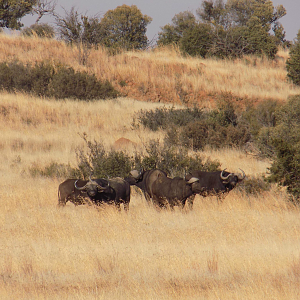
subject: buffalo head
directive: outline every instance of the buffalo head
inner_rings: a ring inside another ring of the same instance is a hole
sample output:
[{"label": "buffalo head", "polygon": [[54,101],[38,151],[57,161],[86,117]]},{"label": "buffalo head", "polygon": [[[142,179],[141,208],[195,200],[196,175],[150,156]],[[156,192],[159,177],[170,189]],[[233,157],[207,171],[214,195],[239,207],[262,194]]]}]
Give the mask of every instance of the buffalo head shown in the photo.
[{"label": "buffalo head", "polygon": [[220,173],[220,177],[221,179],[223,184],[233,186],[231,187],[235,187],[237,183],[241,182],[246,176],[243,170],[240,169],[242,173],[243,174],[229,173],[224,171],[227,169],[225,169]]},{"label": "buffalo head", "polygon": [[109,187],[109,185],[108,181],[106,186],[102,186],[100,185],[95,181],[91,179],[91,175],[89,178],[89,181],[82,187],[78,187],[77,184],[77,179],[74,183],[74,185],[76,189],[82,191],[86,191],[89,197],[94,197],[99,193],[106,191]]}]

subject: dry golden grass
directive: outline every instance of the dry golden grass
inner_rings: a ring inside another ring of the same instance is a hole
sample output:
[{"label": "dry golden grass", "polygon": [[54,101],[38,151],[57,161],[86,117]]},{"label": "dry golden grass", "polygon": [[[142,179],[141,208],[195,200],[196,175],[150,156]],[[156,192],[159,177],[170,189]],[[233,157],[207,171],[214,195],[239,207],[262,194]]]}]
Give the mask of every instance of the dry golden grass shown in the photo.
[{"label": "dry golden grass", "polygon": [[185,58],[174,48],[158,49],[140,52],[125,52],[111,57],[103,48],[90,51],[87,65],[83,66],[79,64],[77,47],[70,47],[59,41],[44,39],[9,36],[1,34],[0,39],[0,61],[12,60],[17,59],[25,63],[32,63],[45,60],[52,62],[60,62],[71,66],[78,70],[83,70],[95,74],[100,79],[107,79],[112,82],[115,87],[125,95],[137,99],[154,102],[166,102],[176,104],[204,105],[210,107],[216,96],[222,92],[229,92],[236,97],[246,97],[252,100],[260,100],[270,98],[284,101],[291,95],[300,93],[300,88],[293,85],[287,81],[285,63],[288,56],[288,52],[281,50],[273,62],[264,58],[246,57],[232,61],[211,59]]},{"label": "dry golden grass", "polygon": [[[28,176],[28,169],[34,162],[42,167],[54,162],[76,164],[75,148],[84,144],[81,136],[85,131],[91,139],[102,140],[107,148],[111,147],[117,139],[124,137],[136,143],[138,151],[143,151],[143,143],[151,138],[163,139],[163,132],[154,133],[147,130],[131,130],[131,123],[135,112],[141,109],[152,109],[163,104],[137,101],[126,97],[108,101],[82,102],[69,100],[61,101],[36,98],[21,94],[10,94],[2,92],[0,96],[0,200],[0,299],[212,299],[300,299],[300,214],[298,208],[291,206],[284,191],[279,191],[275,188],[257,197],[246,197],[233,190],[226,198],[223,204],[218,205],[216,199],[196,197],[193,211],[188,213],[177,210],[158,212],[147,205],[139,192],[133,189],[130,211],[119,213],[109,207],[98,210],[88,206],[74,207],[71,203],[61,210],[57,206],[57,188],[62,179],[32,178]],[[109,58],[103,50],[92,52],[90,56],[91,66],[84,67],[77,65],[76,50],[54,41],[30,39],[0,36],[0,61],[17,58],[27,63],[45,59],[60,60],[78,69],[85,68],[96,72],[99,78],[111,77],[116,83],[122,78],[138,85],[147,83],[153,94],[157,87],[164,87],[166,94],[174,88],[174,78],[187,70],[206,69],[199,76],[209,76],[209,69],[215,67],[221,75],[228,68],[234,70],[234,65],[227,62],[205,61],[189,59],[185,60],[176,52],[144,53],[129,53]],[[205,150],[203,155],[219,160],[224,168],[235,171],[241,168],[249,175],[265,174],[269,161],[259,161],[237,150],[226,149],[219,151]],[[269,69],[271,63],[261,60],[254,68],[253,63],[243,67],[248,74],[257,70]],[[288,94],[288,85],[280,74],[283,87],[279,99],[285,100]],[[220,86],[215,76],[205,93],[215,92],[213,86]],[[179,77],[186,84],[198,74]],[[271,68],[284,74],[282,62]],[[263,91],[262,95],[268,94],[259,79],[256,83]],[[242,67],[243,63],[237,61],[236,65]],[[298,91],[292,86],[290,93]]]},{"label": "dry golden grass", "polygon": [[[162,138],[162,134],[131,130],[130,126],[134,112],[142,108],[147,109],[160,105],[120,98],[115,100],[85,103],[71,100],[61,101],[35,98],[20,94],[0,93],[0,127],[1,131],[0,160],[0,197],[1,201],[0,218],[0,299],[231,299],[299,299],[300,289],[300,211],[288,203],[285,193],[275,189],[258,197],[246,197],[234,191],[229,194],[222,205],[217,204],[216,199],[196,197],[194,210],[188,213],[164,211],[159,212],[147,206],[141,194],[134,189],[128,215],[123,211],[119,213],[108,207],[100,210],[88,206],[74,207],[71,203],[62,209],[57,208],[57,188],[60,180],[28,177],[27,170],[34,162],[42,166],[52,161],[76,164],[74,149],[82,144],[82,138],[77,134],[85,132],[92,138],[105,141],[108,148],[118,138],[123,136],[137,143],[142,151],[143,147],[141,138]],[[269,165],[267,161],[259,161],[237,150],[228,149],[220,151],[205,151],[204,155],[219,159],[223,166],[235,171],[240,167],[249,175],[264,173]]]}]

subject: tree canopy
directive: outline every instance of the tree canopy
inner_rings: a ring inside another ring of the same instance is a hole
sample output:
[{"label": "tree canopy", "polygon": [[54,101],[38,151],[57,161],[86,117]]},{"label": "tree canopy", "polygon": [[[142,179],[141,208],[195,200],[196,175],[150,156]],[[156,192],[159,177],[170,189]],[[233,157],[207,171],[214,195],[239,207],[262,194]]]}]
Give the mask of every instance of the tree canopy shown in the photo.
[{"label": "tree canopy", "polygon": [[152,21],[152,18],[146,15],[143,15],[139,9],[135,5],[129,6],[125,4],[116,8],[116,9],[107,11],[104,16],[101,20],[101,26],[103,27],[105,35],[104,34],[103,44],[108,47],[117,49],[119,48],[127,50],[132,49],[144,49],[148,44],[148,40],[146,34],[146,28],[148,24]]},{"label": "tree canopy", "polygon": [[20,29],[23,25],[20,21],[20,19],[31,12],[33,7],[36,3],[36,0],[0,0],[0,27],[4,27],[12,29]]},{"label": "tree canopy", "polygon": [[[179,45],[187,53],[191,55],[199,55],[204,56],[208,55],[222,57],[233,57],[240,56],[244,54],[263,54],[271,58],[275,57],[279,45],[285,43],[285,32],[278,20],[286,14],[284,7],[280,5],[275,8],[271,0],[228,0],[226,3],[222,0],[205,0],[197,11],[198,20],[191,12],[185,12],[177,14],[172,20],[172,24],[168,24],[164,26],[159,34],[158,45],[164,45],[174,43]],[[194,28],[198,28],[197,36],[199,45],[196,45],[197,41],[191,32],[196,30]],[[269,33],[273,30],[273,34]],[[198,47],[198,51],[194,50]],[[207,26],[210,26],[210,31]]]}]

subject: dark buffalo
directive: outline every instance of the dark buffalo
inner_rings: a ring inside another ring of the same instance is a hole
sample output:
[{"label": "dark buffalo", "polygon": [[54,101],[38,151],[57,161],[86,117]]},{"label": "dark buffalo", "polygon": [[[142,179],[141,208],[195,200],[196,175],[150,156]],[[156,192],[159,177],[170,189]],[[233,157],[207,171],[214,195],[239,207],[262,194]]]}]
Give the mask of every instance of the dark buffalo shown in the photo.
[{"label": "dark buffalo", "polygon": [[141,189],[144,195],[147,202],[150,203],[152,198],[152,188],[153,182],[157,179],[159,175],[167,178],[167,174],[163,171],[158,169],[154,169],[145,171],[143,169],[139,171],[133,170],[130,172],[131,176],[124,179],[131,185],[135,185]]},{"label": "dark buffalo", "polygon": [[200,192],[201,187],[199,184],[199,178],[191,177],[187,182],[185,179],[178,177],[172,179],[168,177],[162,175],[158,175],[158,178],[152,183],[153,202],[157,207],[164,208],[169,205],[172,210],[176,206],[183,208],[185,205],[186,200],[194,194]]},{"label": "dark buffalo", "polygon": [[[218,202],[223,200],[230,191],[240,182],[246,177],[244,171],[240,169],[242,172],[242,174],[230,173],[224,170],[222,171],[209,172],[194,170],[188,173],[185,178],[187,180],[194,177],[198,178],[200,186],[201,186],[200,191],[198,194],[204,197],[211,195],[216,195]],[[194,199],[196,197],[190,197],[188,203],[189,201],[189,207],[192,208]]]},{"label": "dark buffalo", "polygon": [[91,177],[88,181],[84,180],[68,179],[60,185],[58,191],[59,205],[63,206],[69,201],[77,205],[88,203],[91,204],[100,205],[105,203],[108,204],[114,204],[119,210],[122,202],[126,211],[129,209],[130,197],[130,186],[128,182],[121,178],[116,177],[108,180],[104,179],[96,179],[92,180]]}]

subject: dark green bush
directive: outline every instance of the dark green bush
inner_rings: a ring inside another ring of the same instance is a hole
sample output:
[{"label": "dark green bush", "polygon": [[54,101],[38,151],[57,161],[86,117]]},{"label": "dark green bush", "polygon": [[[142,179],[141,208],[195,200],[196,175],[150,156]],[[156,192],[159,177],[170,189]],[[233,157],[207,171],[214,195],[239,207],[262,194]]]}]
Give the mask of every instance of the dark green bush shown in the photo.
[{"label": "dark green bush", "polygon": [[164,130],[173,126],[183,126],[193,121],[201,120],[203,113],[202,109],[196,108],[176,109],[173,107],[169,109],[165,107],[161,108],[157,108],[153,111],[154,110],[142,110],[138,113],[136,118],[133,123],[133,127],[138,127],[139,122],[143,126],[153,131],[156,131],[160,129]]},{"label": "dark green bush", "polygon": [[213,161],[209,159],[204,159],[199,155],[189,156],[187,150],[176,147],[170,147],[165,144],[160,144],[155,140],[151,140],[146,144],[146,154],[136,153],[130,157],[124,151],[107,151],[101,142],[93,141],[88,140],[87,135],[83,134],[83,138],[86,145],[86,149],[81,148],[76,151],[78,164],[76,168],[72,168],[68,165],[53,163],[43,168],[39,168],[36,164],[29,169],[31,176],[35,176],[75,178],[88,178],[91,174],[95,177],[99,178],[118,177],[127,177],[131,169],[139,169],[142,167],[146,169],[158,168],[166,171],[171,176],[184,176],[186,171],[193,169],[199,169],[211,171],[220,169],[220,164],[217,160]]},{"label": "dark green bush", "polygon": [[34,24],[29,27],[24,27],[26,28],[22,29],[21,34],[24,36],[32,36],[37,35],[38,37],[53,38],[55,35],[55,31],[53,27],[48,24],[44,23],[40,23],[42,24]]},{"label": "dark green bush", "polygon": [[121,151],[106,151],[102,143],[101,142],[93,141],[88,140],[87,135],[84,133],[83,138],[87,147],[87,152],[83,149],[78,149],[77,152],[78,167],[77,170],[81,177],[86,178],[92,173],[94,177],[102,178],[113,177],[118,177],[116,176],[124,177],[128,175],[132,167],[133,163],[132,158],[128,156],[125,152]]},{"label": "dark green bush", "polygon": [[271,188],[271,184],[262,176],[248,176],[237,186],[237,190],[238,190],[247,195],[252,195],[256,196],[264,192],[266,192],[270,190]]},{"label": "dark green bush", "polygon": [[76,72],[73,68],[59,65],[55,66],[47,62],[36,63],[34,66],[24,65],[21,63],[16,61],[14,62],[6,62],[0,63],[0,89],[4,89],[12,92],[15,91],[19,91],[33,94],[39,96],[53,97],[58,99],[69,98],[75,98],[81,100],[104,99],[117,97],[118,93],[108,81],[102,82],[98,80],[95,75],[90,75],[85,72]]},{"label": "dark green bush", "polygon": [[61,66],[54,74],[48,88],[48,95],[54,97],[58,99],[65,98],[75,98],[80,100],[100,98],[103,99],[108,97],[113,98],[117,97],[118,93],[114,89],[110,83],[106,81],[103,83],[97,80],[96,75],[90,75],[85,72],[76,72],[73,68]]},{"label": "dark green bush", "polygon": [[288,192],[292,195],[294,200],[298,203],[300,203],[300,139],[300,95],[289,98],[287,103],[281,106],[276,112],[276,126],[270,130],[270,141],[275,153],[272,164],[270,168],[270,175],[268,178],[269,181],[274,182],[286,187]]},{"label": "dark green bush", "polygon": [[209,158],[205,160],[198,154],[195,154],[191,157],[186,149],[176,146],[170,147],[168,144],[164,143],[162,145],[156,140],[150,140],[146,146],[146,154],[143,156],[136,156],[135,161],[135,167],[142,167],[145,169],[159,168],[167,172],[171,176],[178,176],[183,177],[186,171],[192,169],[198,169],[210,171],[219,169],[220,163],[216,160],[212,162]]},{"label": "dark green bush", "polygon": [[287,76],[294,84],[299,85],[300,85],[300,31],[299,29],[295,42],[291,48],[290,49],[290,56],[286,63],[287,71],[288,71]]},{"label": "dark green bush", "polygon": [[182,37],[180,40],[180,50],[189,55],[194,56],[200,56],[204,58],[206,58],[205,57],[209,51],[210,46],[212,42],[212,27],[208,24],[195,23],[195,25],[189,28],[188,28],[183,32]]},{"label": "dark green bush", "polygon": [[29,172],[32,177],[36,177],[40,176],[44,177],[55,178],[53,177],[60,178],[73,177],[77,173],[76,172],[70,165],[55,163],[57,162],[51,162],[48,166],[42,167],[38,166],[37,164],[33,164],[29,169]]}]

